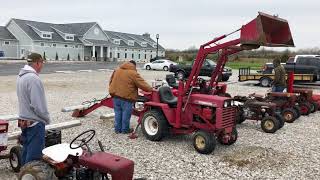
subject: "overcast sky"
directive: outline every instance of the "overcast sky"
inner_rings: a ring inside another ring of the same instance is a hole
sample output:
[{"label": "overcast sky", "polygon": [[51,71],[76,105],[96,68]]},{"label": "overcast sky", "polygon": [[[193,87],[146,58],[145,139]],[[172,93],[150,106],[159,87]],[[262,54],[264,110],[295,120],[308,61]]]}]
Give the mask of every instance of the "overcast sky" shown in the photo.
[{"label": "overcast sky", "polygon": [[54,23],[97,22],[103,28],[107,30],[139,34],[149,32],[154,40],[157,33],[160,34],[159,43],[166,48],[183,50],[193,46],[197,47],[219,35],[226,34],[239,28],[256,17],[259,11],[271,14],[278,14],[280,17],[288,20],[296,47],[295,49],[320,47],[320,0],[233,0],[225,1],[221,0],[217,1],[213,0],[149,0],[9,0],[11,1],[2,0],[0,7],[0,25],[4,27],[11,18],[15,18]]}]

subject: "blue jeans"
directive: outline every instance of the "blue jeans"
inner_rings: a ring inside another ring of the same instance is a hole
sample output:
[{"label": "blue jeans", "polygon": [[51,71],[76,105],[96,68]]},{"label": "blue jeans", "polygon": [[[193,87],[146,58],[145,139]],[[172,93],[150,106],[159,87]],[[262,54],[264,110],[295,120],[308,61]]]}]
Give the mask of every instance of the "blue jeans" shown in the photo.
[{"label": "blue jeans", "polygon": [[130,125],[130,121],[131,115],[133,108],[133,103],[129,101],[115,97],[114,96],[113,100],[115,115],[115,122],[114,120],[115,132],[118,133],[128,133],[129,131]]},{"label": "blue jeans", "polygon": [[279,86],[273,86],[272,88],[272,92],[283,92],[283,90],[287,87]]},{"label": "blue jeans", "polygon": [[22,130],[21,138],[23,146],[22,151],[22,160],[21,164],[23,165],[31,161],[36,160],[40,160],[42,157],[42,150],[44,149],[45,145],[45,124],[41,122],[39,122],[39,123],[32,127],[24,128]]}]

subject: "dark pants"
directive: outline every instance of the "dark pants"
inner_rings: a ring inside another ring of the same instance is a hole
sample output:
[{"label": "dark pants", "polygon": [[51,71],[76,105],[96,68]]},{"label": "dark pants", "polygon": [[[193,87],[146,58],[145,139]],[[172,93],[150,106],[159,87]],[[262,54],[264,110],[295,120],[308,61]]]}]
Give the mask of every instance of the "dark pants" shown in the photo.
[{"label": "dark pants", "polygon": [[35,126],[22,129],[21,139],[23,144],[22,153],[22,165],[34,160],[40,160],[42,157],[42,150],[44,149],[45,143],[45,127],[44,123],[40,122],[35,125]]},{"label": "dark pants", "polygon": [[272,88],[272,92],[283,92],[286,87],[282,86],[273,86]]},{"label": "dark pants", "polygon": [[113,100],[115,115],[115,122],[114,120],[115,125],[114,125],[116,134],[117,133],[128,133],[129,131],[130,125],[130,121],[131,115],[133,108],[133,103],[129,101],[115,97],[114,96]]}]

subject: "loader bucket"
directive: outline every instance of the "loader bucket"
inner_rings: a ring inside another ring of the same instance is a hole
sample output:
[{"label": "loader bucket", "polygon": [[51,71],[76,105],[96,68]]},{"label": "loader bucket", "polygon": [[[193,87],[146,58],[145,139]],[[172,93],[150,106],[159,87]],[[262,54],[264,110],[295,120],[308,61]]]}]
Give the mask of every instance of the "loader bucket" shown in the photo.
[{"label": "loader bucket", "polygon": [[259,15],[253,20],[246,25],[242,26],[241,30],[240,41],[242,45],[255,45],[259,46],[280,47],[293,47],[294,45],[289,26],[287,21],[276,16],[272,16],[264,13],[259,12]]}]

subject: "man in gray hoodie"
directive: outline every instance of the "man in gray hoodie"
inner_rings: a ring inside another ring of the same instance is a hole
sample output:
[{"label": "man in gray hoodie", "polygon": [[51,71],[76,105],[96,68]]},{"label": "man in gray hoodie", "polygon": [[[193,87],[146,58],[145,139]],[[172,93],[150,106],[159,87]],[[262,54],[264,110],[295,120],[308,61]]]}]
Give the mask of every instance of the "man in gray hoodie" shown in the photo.
[{"label": "man in gray hoodie", "polygon": [[42,151],[45,145],[45,125],[50,123],[49,112],[48,114],[47,103],[43,85],[38,75],[43,67],[43,60],[40,54],[33,53],[28,56],[28,64],[23,67],[20,71],[17,80],[17,92],[19,108],[19,117],[18,124],[22,131],[21,137],[21,141],[23,145],[22,154],[22,165],[34,160],[38,160],[42,158]]}]

